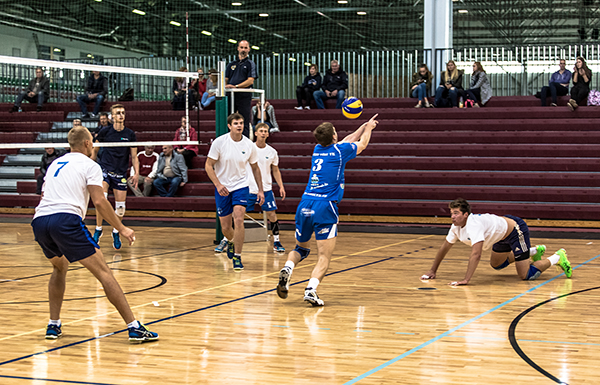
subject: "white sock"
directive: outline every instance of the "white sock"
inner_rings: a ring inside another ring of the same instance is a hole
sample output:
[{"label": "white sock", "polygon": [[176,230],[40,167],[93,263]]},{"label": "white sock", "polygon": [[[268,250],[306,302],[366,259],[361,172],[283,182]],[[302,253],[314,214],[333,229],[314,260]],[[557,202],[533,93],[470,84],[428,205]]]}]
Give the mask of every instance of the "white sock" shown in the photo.
[{"label": "white sock", "polygon": [[227,236],[226,238],[224,235],[222,240],[226,241],[227,243],[228,241]]},{"label": "white sock", "polygon": [[280,238],[279,240],[279,235],[273,235],[274,242],[279,242]]},{"label": "white sock", "polygon": [[316,289],[320,282],[317,278],[310,278],[309,282],[308,283],[307,288]]},{"label": "white sock", "polygon": [[98,231],[102,231],[102,226],[96,226],[96,230]]},{"label": "white sock", "polygon": [[49,321],[49,325],[61,326],[61,321],[60,319],[56,320],[54,320],[50,319]]},{"label": "white sock", "polygon": [[241,254],[235,253],[234,252],[234,257],[237,258],[241,258]]},{"label": "white sock", "polygon": [[126,326],[129,328],[138,328],[140,325],[138,321],[136,320],[133,321]]},{"label": "white sock", "polygon": [[557,254],[555,254],[547,258],[550,261],[551,265],[554,265],[558,263],[560,258],[561,257]]},{"label": "white sock", "polygon": [[531,247],[530,250],[530,256],[535,256],[533,255],[537,254],[537,247],[535,246],[533,247]]},{"label": "white sock", "polygon": [[288,267],[290,270],[290,271],[294,269],[295,265],[296,264],[292,261],[288,261],[286,262],[284,267]]},{"label": "white sock", "polygon": [[119,233],[114,227],[112,231],[114,233]]}]

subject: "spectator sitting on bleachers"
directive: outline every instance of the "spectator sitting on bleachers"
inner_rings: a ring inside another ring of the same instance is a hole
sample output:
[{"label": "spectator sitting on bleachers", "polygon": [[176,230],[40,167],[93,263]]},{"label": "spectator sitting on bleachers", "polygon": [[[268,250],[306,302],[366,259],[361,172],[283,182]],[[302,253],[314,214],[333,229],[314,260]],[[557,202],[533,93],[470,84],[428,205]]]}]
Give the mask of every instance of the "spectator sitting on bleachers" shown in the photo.
[{"label": "spectator sitting on bleachers", "polygon": [[313,98],[313,93],[321,88],[322,78],[318,70],[318,66],[315,64],[311,64],[309,71],[309,75],[306,76],[302,84],[303,85],[298,86],[296,92],[298,105],[294,108],[297,110],[303,110],[303,101],[307,101],[305,103],[304,109],[310,110],[310,105]]},{"label": "spectator sitting on bleachers", "polygon": [[439,108],[446,107],[451,107],[453,108],[458,107],[458,98],[459,94],[463,89],[462,85],[463,71],[458,69],[454,61],[450,60],[447,64],[447,69],[441,73],[441,77],[440,86],[436,89],[435,103],[435,107]]},{"label": "spectator sitting on bleachers", "polygon": [[[99,132],[103,129],[107,127],[111,124],[108,118],[108,114],[106,112],[103,112],[99,113],[99,120],[98,125],[94,130],[92,134],[92,135],[94,139],[95,140]],[[74,123],[74,127],[75,125],[75,120],[79,120],[75,118]]]},{"label": "spectator sitting on bleachers", "polygon": [[[156,178],[153,183],[157,191],[161,197],[173,197],[179,187],[183,187],[188,180],[187,168],[185,164],[185,161],[182,155],[173,151],[173,146],[165,145],[162,152],[159,157],[157,169]],[[167,185],[169,185],[169,191],[165,190]]]},{"label": "spectator sitting on bleachers", "polygon": [[[280,131],[278,127],[275,115],[274,107],[267,101],[265,101],[264,109],[265,111],[264,119],[264,123],[269,126],[269,132],[272,133]],[[261,121],[262,113],[262,109],[260,108],[261,104],[259,99],[256,104],[256,105],[252,107],[253,125],[256,126]]]},{"label": "spectator sitting on bleachers", "polygon": [[207,79],[205,77],[203,68],[198,68],[197,71],[198,75],[198,79],[192,78],[190,81],[190,90],[193,94],[194,100],[194,108],[200,103],[204,93],[206,92]]},{"label": "spectator sitting on bleachers", "polygon": [[556,71],[551,77],[549,81],[549,85],[542,87],[540,94],[541,102],[541,106],[546,106],[546,102],[548,91],[550,91],[551,97],[551,106],[557,106],[557,96],[563,96],[568,94],[568,88],[572,77],[572,73],[568,70],[566,70],[566,63],[564,59],[559,60],[559,71]]},{"label": "spectator sitting on bleachers", "polygon": [[30,81],[28,86],[25,90],[20,92],[17,97],[13,107],[8,111],[12,113],[21,110],[21,105],[23,100],[26,100],[31,103],[37,103],[37,112],[42,111],[43,103],[49,99],[49,80],[44,75],[42,67],[38,67],[36,70],[36,77]]},{"label": "spectator sitting on bleachers", "polygon": [[[154,146],[145,146],[145,150],[138,152],[137,157],[139,161],[139,170],[138,183],[135,188],[130,178],[127,182],[128,186],[137,197],[148,197],[150,195],[154,180],[156,178],[159,155],[154,150]],[[130,176],[133,177],[135,172],[132,166]],[[143,192],[139,189],[143,184]]]},{"label": "spectator sitting on bleachers", "polygon": [[[186,82],[186,78],[182,77],[178,77],[173,80],[172,89],[172,100],[173,110],[185,110],[186,91],[187,89]],[[194,109],[195,106],[193,92],[190,92],[188,96],[189,106],[190,109]],[[188,72],[187,67],[180,67],[179,72]]]},{"label": "spectator sitting on bleachers", "polygon": [[[198,154],[199,150],[198,145],[188,145],[184,146],[176,146],[176,152],[180,154],[184,157],[186,166],[189,170],[193,168],[193,160]],[[173,141],[187,141],[186,130],[187,121],[185,115],[181,119],[181,125],[176,131]],[[196,130],[190,125],[189,130],[189,140],[197,142],[198,140],[198,135]]]},{"label": "spectator sitting on bleachers", "polygon": [[431,107],[427,99],[428,93],[428,84],[432,84],[431,83],[433,76],[429,70],[426,64],[421,64],[418,71],[413,74],[411,83],[410,84],[410,96],[413,98],[418,98],[418,102],[415,108]]},{"label": "spectator sitting on bleachers", "polygon": [[[102,104],[108,93],[108,79],[98,71],[94,71],[89,77],[85,91],[85,94],[78,96],[76,100],[80,106],[83,118],[95,118],[98,114]],[[88,113],[87,108],[87,103],[94,101],[95,99],[95,104],[93,113]]]},{"label": "spectator sitting on bleachers", "polygon": [[202,110],[208,107],[216,98],[218,78],[216,69],[209,69],[209,78],[206,84],[206,91],[202,96],[201,102],[200,102],[199,106]]},{"label": "spectator sitting on bleachers", "polygon": [[577,109],[579,105],[586,101],[590,90],[589,84],[590,84],[592,75],[591,71],[588,67],[584,58],[582,57],[577,57],[576,63],[574,68],[573,77],[573,87],[571,90],[571,98],[568,103],[569,108],[573,111]]},{"label": "spectator sitting on bleachers", "polygon": [[56,150],[55,148],[49,147],[50,148],[45,148],[45,152],[42,157],[40,167],[40,173],[37,177],[37,183],[36,194],[41,195],[42,192],[42,188],[47,169],[54,160],[63,155],[61,151]]},{"label": "spectator sitting on bleachers", "polygon": [[337,98],[336,109],[341,109],[341,106],[345,98],[345,93],[348,87],[348,76],[341,68],[337,60],[331,60],[331,68],[327,70],[322,85],[322,89],[314,92],[313,96],[318,109],[325,109],[324,100],[335,98]]},{"label": "spectator sitting on bleachers", "polygon": [[492,90],[491,85],[486,73],[483,68],[480,62],[475,62],[473,65],[473,72],[471,76],[470,85],[469,89],[466,90],[466,94],[469,99],[473,101],[473,107],[480,107],[479,102],[483,106],[491,99],[492,95]]}]

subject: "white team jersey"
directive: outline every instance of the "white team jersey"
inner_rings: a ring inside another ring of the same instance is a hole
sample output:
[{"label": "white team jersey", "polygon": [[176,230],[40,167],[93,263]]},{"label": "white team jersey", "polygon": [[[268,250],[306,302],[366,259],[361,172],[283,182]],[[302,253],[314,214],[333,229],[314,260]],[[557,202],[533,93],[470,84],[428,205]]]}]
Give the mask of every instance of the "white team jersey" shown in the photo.
[{"label": "white team jersey", "polygon": [[460,227],[452,225],[446,238],[449,243],[453,244],[458,240],[469,246],[479,242],[483,241],[483,250],[488,250],[496,243],[505,237],[508,227],[507,221],[502,217],[492,214],[469,214],[465,227]]},{"label": "white team jersey", "polygon": [[103,178],[101,167],[87,156],[78,152],[73,152],[56,159],[48,168],[45,177],[45,181],[42,188],[43,196],[35,211],[34,219],[38,217],[59,213],[69,213],[77,215],[84,219],[88,207],[89,197],[88,185],[102,186]]},{"label": "white team jersey", "polygon": [[221,136],[214,140],[209,150],[208,157],[216,161],[214,168],[218,181],[231,192],[249,186],[248,181],[249,177],[247,169],[247,163],[253,164],[257,162],[257,148],[251,140],[244,136],[237,142],[233,141],[230,134],[226,134]]},{"label": "white team jersey", "polygon": [[[274,148],[266,144],[266,148],[260,148],[256,146],[258,158],[258,165],[260,170],[264,193],[272,190],[272,182],[271,165],[278,166],[278,153]],[[249,188],[251,194],[258,194],[258,187],[252,173],[250,165],[248,165],[249,181]]]}]

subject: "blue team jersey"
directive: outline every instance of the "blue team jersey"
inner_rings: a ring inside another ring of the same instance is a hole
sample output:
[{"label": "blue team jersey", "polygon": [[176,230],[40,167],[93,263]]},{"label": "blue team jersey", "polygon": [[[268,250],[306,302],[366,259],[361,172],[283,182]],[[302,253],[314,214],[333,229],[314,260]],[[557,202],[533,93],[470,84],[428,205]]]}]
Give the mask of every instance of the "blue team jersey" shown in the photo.
[{"label": "blue team jersey", "polygon": [[344,173],[346,163],[357,156],[357,147],[355,143],[338,143],[324,147],[320,144],[316,145],[313,152],[311,172],[308,184],[303,195],[303,199],[319,200],[340,202],[342,200],[344,191]]},{"label": "blue team jersey", "polygon": [[[100,153],[98,158],[98,162],[103,170],[120,175],[125,175],[129,167],[130,147],[104,147]],[[132,130],[126,127],[120,131],[116,131],[112,125],[104,128],[98,133],[97,140],[100,142],[121,142],[125,141],[134,142],[136,141],[136,135]]]}]

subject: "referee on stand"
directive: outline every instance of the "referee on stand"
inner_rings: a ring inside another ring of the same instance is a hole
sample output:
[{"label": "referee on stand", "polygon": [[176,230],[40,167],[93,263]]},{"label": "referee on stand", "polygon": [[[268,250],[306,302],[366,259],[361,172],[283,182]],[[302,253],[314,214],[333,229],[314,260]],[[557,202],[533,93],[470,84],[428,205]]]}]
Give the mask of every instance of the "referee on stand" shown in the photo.
[{"label": "referee on stand", "polygon": [[[228,64],[225,74],[225,88],[252,88],[254,81],[258,77],[255,63],[248,57],[250,47],[247,41],[243,40],[238,43],[238,59]],[[252,93],[248,92],[236,92],[234,99],[234,111],[242,115],[244,119],[244,124],[243,135],[249,137],[250,130],[249,127],[251,119],[251,109]],[[228,97],[231,98],[233,93],[229,91]]]}]

